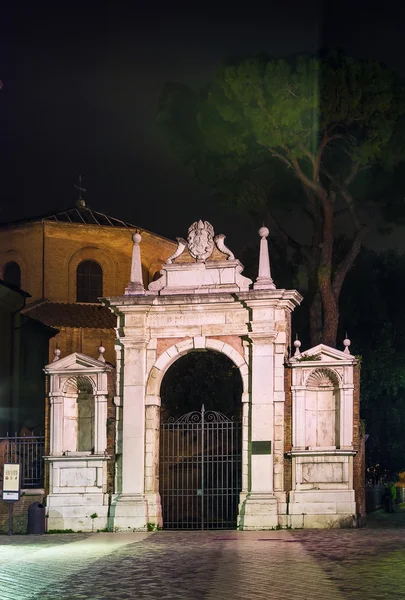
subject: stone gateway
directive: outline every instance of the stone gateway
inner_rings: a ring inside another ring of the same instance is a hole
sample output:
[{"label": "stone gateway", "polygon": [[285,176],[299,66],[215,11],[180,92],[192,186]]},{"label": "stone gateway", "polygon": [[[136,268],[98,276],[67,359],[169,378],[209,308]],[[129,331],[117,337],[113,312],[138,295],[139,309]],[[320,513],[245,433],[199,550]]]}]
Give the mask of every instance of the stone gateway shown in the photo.
[{"label": "stone gateway", "polygon": [[[352,525],[361,511],[361,495],[358,368],[357,361],[350,353],[348,339],[343,351],[321,345],[301,353],[299,340],[295,342],[295,354],[290,357],[291,313],[303,299],[297,291],[276,288],[271,275],[267,238],[270,232],[264,226],[260,230],[260,261],[256,283],[242,275],[243,267],[224,243],[225,235],[216,235],[210,222],[198,220],[189,228],[187,240],[178,237],[178,248],[163,265],[159,278],[144,287],[141,264],[142,242],[140,234],[133,235],[134,249],[130,280],[122,296],[105,298],[103,302],[117,316],[116,369],[105,363],[101,349],[99,359],[77,354],[57,359],[44,369],[50,378],[50,423],[48,519],[48,529],[88,530],[108,527],[117,531],[142,530],[154,526],[165,527],[159,481],[161,418],[161,383],[169,368],[181,357],[193,351],[210,350],[227,356],[241,374],[241,407],[240,452],[237,456],[240,472],[237,508],[237,527],[246,531],[282,527],[324,527]],[[200,445],[195,451],[197,463],[205,447]],[[195,491],[201,495],[203,488],[196,482]],[[108,434],[112,419],[116,430]]]}]

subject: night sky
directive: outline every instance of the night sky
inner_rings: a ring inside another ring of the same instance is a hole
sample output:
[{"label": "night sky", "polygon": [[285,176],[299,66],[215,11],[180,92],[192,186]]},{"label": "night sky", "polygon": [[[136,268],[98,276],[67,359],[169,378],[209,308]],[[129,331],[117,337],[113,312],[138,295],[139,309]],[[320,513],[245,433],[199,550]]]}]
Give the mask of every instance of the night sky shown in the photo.
[{"label": "night sky", "polygon": [[[0,220],[4,221],[39,215],[73,206],[78,195],[73,185],[82,173],[86,201],[93,208],[169,237],[184,236],[189,223],[200,217],[212,221],[216,230],[228,234],[228,245],[244,228],[243,220],[218,208],[214,200],[169,154],[155,127],[154,120],[158,97],[164,83],[169,80],[196,86],[204,84],[225,57],[262,51],[281,56],[301,52],[314,52],[318,47],[339,46],[352,55],[381,60],[405,76],[404,41],[405,9],[393,9],[390,3],[371,10],[369,2],[323,2],[288,0],[283,2],[243,3],[243,8],[234,8],[231,3],[165,3],[165,9],[151,2],[95,4],[55,3],[51,6],[17,3],[17,8],[2,9],[0,28],[0,75],[3,85],[0,95],[1,161],[1,197]],[[403,235],[398,229],[389,240],[372,238],[372,244],[395,246]]]}]

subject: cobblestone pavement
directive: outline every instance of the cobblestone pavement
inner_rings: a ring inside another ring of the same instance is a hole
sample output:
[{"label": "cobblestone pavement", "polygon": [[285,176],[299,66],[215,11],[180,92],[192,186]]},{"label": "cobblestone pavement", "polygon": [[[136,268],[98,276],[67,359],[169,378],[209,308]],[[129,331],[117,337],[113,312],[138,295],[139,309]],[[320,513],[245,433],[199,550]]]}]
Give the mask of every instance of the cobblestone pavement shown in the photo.
[{"label": "cobblestone pavement", "polygon": [[405,599],[405,510],[395,515],[376,514],[371,518],[367,527],[353,530],[309,530],[250,532],[166,532],[122,534],[92,534],[0,537],[0,600],[110,600],[114,599],[153,600],[257,600],[261,599],[344,600]]}]

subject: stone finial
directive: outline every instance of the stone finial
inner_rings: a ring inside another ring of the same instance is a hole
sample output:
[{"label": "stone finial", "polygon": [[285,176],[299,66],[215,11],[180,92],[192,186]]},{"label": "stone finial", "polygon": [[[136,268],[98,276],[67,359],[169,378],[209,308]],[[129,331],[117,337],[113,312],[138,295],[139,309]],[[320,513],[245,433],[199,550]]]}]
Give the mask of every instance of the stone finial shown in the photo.
[{"label": "stone finial", "polygon": [[295,341],[294,342],[295,351],[294,356],[298,358],[301,357],[300,346],[301,348],[301,342],[297,337]]},{"label": "stone finial", "polygon": [[254,284],[253,289],[277,289],[272,279],[271,275],[270,266],[270,262],[267,238],[269,234],[269,229],[264,226],[259,229],[259,235],[261,238],[260,246],[259,269],[258,276]]},{"label": "stone finial", "polygon": [[142,268],[140,250],[140,243],[142,239],[140,234],[137,231],[132,237],[134,244],[132,254],[131,273],[130,282],[125,290],[125,295],[136,295],[145,293],[144,284],[143,286]]},{"label": "stone finial", "polygon": [[60,358],[61,350],[57,347],[56,347],[53,353],[54,353],[54,357],[53,362],[55,362],[59,360]]},{"label": "stone finial", "polygon": [[105,350],[105,346],[104,348],[101,341],[98,350],[99,354],[98,359],[98,361],[105,362],[106,362],[104,356]]},{"label": "stone finial", "polygon": [[172,264],[175,259],[182,254],[187,246],[187,242],[184,238],[178,237],[176,239],[178,243],[178,246],[174,253],[170,255],[166,261],[164,262],[167,264]]},{"label": "stone finial", "polygon": [[351,340],[347,338],[347,331],[345,335],[346,336],[344,340],[343,339],[343,344],[345,348],[344,349],[344,353],[349,354],[351,354],[349,348],[351,344]]},{"label": "stone finial", "polygon": [[223,234],[219,234],[214,237],[214,240],[215,244],[219,251],[227,256],[227,260],[234,260],[235,258],[234,254],[231,251],[225,244],[224,241],[227,237]]}]

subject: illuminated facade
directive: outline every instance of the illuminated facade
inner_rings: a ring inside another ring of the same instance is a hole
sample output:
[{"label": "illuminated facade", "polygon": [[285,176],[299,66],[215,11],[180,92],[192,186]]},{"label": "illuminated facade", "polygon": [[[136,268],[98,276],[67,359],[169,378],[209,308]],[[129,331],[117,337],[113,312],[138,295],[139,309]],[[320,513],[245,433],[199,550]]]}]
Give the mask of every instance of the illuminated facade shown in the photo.
[{"label": "illuminated facade", "polygon": [[[290,357],[291,313],[302,300],[297,291],[277,289],[271,277],[267,240],[268,229],[260,228],[260,263],[255,284],[242,275],[243,267],[226,246],[223,235],[215,236],[211,224],[197,220],[189,229],[187,239],[178,238],[178,246],[166,255],[159,277],[147,284],[143,267],[143,234],[135,233],[125,292],[102,300],[117,320],[115,372],[104,360],[104,347],[100,347],[98,360],[79,352],[62,357],[56,350],[54,361],[45,368],[49,376],[50,425],[48,526],[52,529],[92,530],[96,518],[98,527],[122,531],[147,529],[150,524],[165,527],[162,466],[161,383],[166,373],[177,360],[192,351],[209,351],[225,354],[239,371],[241,382],[241,444],[233,472],[223,466],[229,463],[229,443],[204,442],[199,446],[180,446],[178,440],[187,433],[182,418],[173,425],[170,438],[178,450],[172,455],[172,495],[183,508],[185,494],[201,498],[201,509],[191,522],[188,515],[179,516],[179,529],[186,523],[195,529],[207,509],[207,486],[213,487],[212,468],[220,479],[217,497],[224,498],[229,478],[241,473],[234,525],[241,529],[266,529],[280,527],[314,527],[353,526],[363,511],[361,492],[363,480],[360,451],[358,368],[346,339],[344,352],[321,345],[302,353],[296,340],[294,357]],[[194,437],[209,431],[197,423],[191,430]],[[226,420],[216,417],[215,431],[223,431]],[[214,448],[217,457],[208,464],[203,457]],[[225,521],[216,513],[215,528]],[[202,455],[201,478],[197,466]],[[184,490],[185,481],[190,479],[190,487]]]}]

